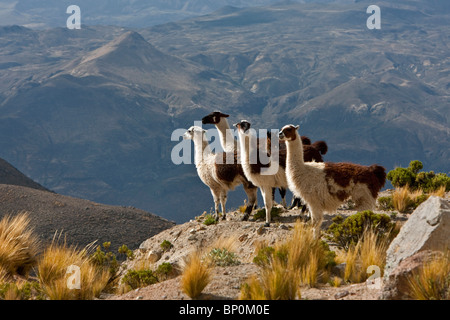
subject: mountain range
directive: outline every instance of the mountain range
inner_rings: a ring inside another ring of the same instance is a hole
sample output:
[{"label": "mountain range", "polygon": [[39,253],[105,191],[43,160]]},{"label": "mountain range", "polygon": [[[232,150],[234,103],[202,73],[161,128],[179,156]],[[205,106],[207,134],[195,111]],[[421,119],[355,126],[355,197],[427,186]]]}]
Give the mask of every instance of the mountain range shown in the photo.
[{"label": "mountain range", "polygon": [[[227,6],[206,15],[145,27],[83,25],[81,30],[69,30],[63,27],[41,30],[14,25],[0,28],[0,156],[43,186],[57,193],[109,204],[134,206],[181,223],[214,207],[210,193],[198,178],[193,164],[175,165],[171,160],[171,151],[181,140],[172,142],[171,135],[176,129],[189,127],[213,110],[220,110],[230,114],[230,123],[245,118],[256,128],[279,128],[288,123],[300,124],[302,134],[310,137],[312,141],[325,140],[328,145],[327,161],[350,161],[363,164],[379,163],[389,170],[397,166],[406,166],[413,158],[422,161],[426,170],[449,172],[450,128],[449,124],[450,88],[449,29],[450,7],[447,1],[400,0],[394,3],[381,1],[381,30],[369,30],[366,26],[368,1],[338,1],[331,3],[304,3],[286,2],[267,5],[271,1],[260,1],[264,6],[243,8]],[[229,196],[229,208],[241,205],[245,196],[240,188]]]}]

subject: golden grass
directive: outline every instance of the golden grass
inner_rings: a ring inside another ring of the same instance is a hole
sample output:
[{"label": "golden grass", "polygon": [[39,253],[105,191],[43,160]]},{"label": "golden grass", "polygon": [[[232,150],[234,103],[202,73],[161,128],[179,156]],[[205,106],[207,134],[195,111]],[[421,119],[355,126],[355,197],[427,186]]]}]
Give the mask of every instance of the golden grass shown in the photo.
[{"label": "golden grass", "polygon": [[194,251],[185,259],[184,264],[181,281],[181,288],[183,292],[191,298],[195,299],[199,297],[204,289],[209,283],[211,279],[211,274],[212,268],[210,264],[202,259],[202,253],[199,251]]},{"label": "golden grass", "polygon": [[369,228],[364,231],[363,235],[356,245],[352,245],[347,251],[339,251],[336,259],[338,263],[346,262],[346,266],[344,274],[344,280],[354,283],[359,283],[365,281],[370,276],[367,272],[367,268],[372,265],[380,268],[381,276],[382,276],[384,269],[386,256],[386,252],[391,241],[387,238],[379,238],[375,232]]},{"label": "golden grass", "polygon": [[448,249],[447,252],[442,254],[437,255],[432,259],[424,264],[420,269],[412,274],[408,279],[411,291],[411,294],[414,299],[421,300],[450,300],[450,252]]},{"label": "golden grass", "polygon": [[[321,240],[314,236],[315,229],[309,225],[299,222],[297,222],[289,239],[281,243],[275,245],[272,256],[267,261],[267,263],[261,263],[260,278],[252,277],[242,286],[241,291],[240,299],[247,300],[259,300],[263,299],[276,300],[291,300],[301,297],[300,285],[315,286],[320,277],[324,278],[328,277],[326,268],[326,252]],[[258,243],[259,249],[263,249],[262,243]]]},{"label": "golden grass", "polygon": [[[38,264],[37,270],[40,283],[43,290],[48,297],[52,300],[85,300],[92,299],[99,296],[100,292],[106,287],[110,276],[107,271],[102,270],[91,261],[88,252],[88,248],[80,249],[73,247],[69,247],[64,243],[59,245],[54,241],[44,252]],[[68,282],[75,279],[75,272],[69,272],[71,266],[79,267],[79,289],[73,288],[74,283]]]},{"label": "golden grass", "polygon": [[30,226],[30,220],[27,213],[23,212],[13,216],[5,216],[0,222],[0,267],[2,271],[0,277],[3,278],[18,274],[24,276],[28,274],[37,261],[36,257],[38,250],[38,242],[37,237],[33,234],[33,230]]},{"label": "golden grass", "polygon": [[431,196],[437,196],[442,198],[445,197],[446,192],[446,188],[444,185],[442,186],[437,189],[433,191],[428,193]]},{"label": "golden grass", "polygon": [[412,201],[410,194],[412,194],[411,193],[408,186],[404,186],[406,187],[396,188],[394,191],[392,195],[393,204],[394,208],[400,212],[406,212],[411,205]]},{"label": "golden grass", "polygon": [[300,275],[298,271],[288,267],[282,262],[278,260],[273,260],[270,266],[263,267],[261,271],[260,278],[254,275],[249,278],[246,283],[241,287],[240,300],[293,300],[300,297]]}]

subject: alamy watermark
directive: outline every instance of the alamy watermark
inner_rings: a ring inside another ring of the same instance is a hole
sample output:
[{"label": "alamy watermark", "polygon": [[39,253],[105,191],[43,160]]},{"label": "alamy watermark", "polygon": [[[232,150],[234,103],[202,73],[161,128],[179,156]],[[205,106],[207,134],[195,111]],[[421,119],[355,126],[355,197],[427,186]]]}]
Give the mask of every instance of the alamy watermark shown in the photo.
[{"label": "alamy watermark", "polygon": [[77,289],[81,289],[81,271],[79,266],[75,265],[71,265],[66,269],[66,274],[69,274],[69,276],[66,283],[68,289],[72,290]]},{"label": "alamy watermark", "polygon": [[[251,128],[246,132],[248,151],[248,164],[257,164],[261,166],[261,175],[272,175],[278,173],[279,163],[279,143],[278,134],[280,132],[276,129],[267,130],[263,129],[256,130]],[[190,141],[185,139],[186,129],[179,129],[173,131],[171,137],[171,141],[179,141],[172,149],[171,154],[171,160],[175,165],[186,164],[192,164],[193,145]],[[215,129],[206,130],[206,138],[209,144],[209,150],[205,150],[201,155],[203,159],[207,156],[206,152],[217,153],[223,151],[220,141],[220,133]],[[225,157],[216,157],[216,164],[230,164],[241,163],[241,156],[242,152],[238,147],[236,159],[233,152],[227,152]],[[236,138],[238,137],[237,129],[227,129],[228,131],[226,136]],[[195,121],[193,126],[202,129],[202,121]],[[269,145],[268,132],[270,132],[270,147]],[[227,146],[230,141],[226,141]],[[201,144],[201,141],[196,142]],[[194,134],[200,134],[199,132]]]},{"label": "alamy watermark", "polygon": [[81,29],[81,10],[79,6],[75,5],[71,5],[67,7],[66,13],[71,15],[67,18],[66,25],[68,29]]},{"label": "alamy watermark", "polygon": [[366,24],[367,28],[371,30],[376,29],[381,29],[381,10],[379,6],[375,5],[371,5],[367,8],[366,13],[372,15],[367,18]]}]

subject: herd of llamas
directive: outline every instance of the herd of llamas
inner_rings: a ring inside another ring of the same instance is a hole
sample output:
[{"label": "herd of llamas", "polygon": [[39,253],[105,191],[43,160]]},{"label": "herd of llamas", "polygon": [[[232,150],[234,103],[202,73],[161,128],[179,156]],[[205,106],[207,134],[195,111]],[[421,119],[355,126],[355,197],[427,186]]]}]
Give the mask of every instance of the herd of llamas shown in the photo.
[{"label": "herd of llamas", "polygon": [[[251,129],[251,124],[244,119],[234,125],[238,133],[238,140],[236,140],[227,120],[229,115],[216,111],[202,118],[202,124],[213,124],[217,128],[223,152],[212,152],[205,130],[198,126],[192,126],[184,134],[184,139],[194,140],[194,160],[198,175],[203,183],[209,187],[215,203],[215,219],[219,220],[220,208],[222,213],[222,219],[226,219],[226,209],[227,193],[242,184],[248,199],[243,220],[247,220],[257,204],[257,189],[259,188],[263,197],[266,214],[265,227],[270,226],[272,209],[274,202],[274,192],[278,187],[282,200],[281,204],[286,207],[286,189],[290,190],[294,196],[291,208],[298,206],[304,201],[303,212],[307,208],[317,235],[320,229],[324,212],[334,213],[341,204],[351,198],[358,210],[374,209],[378,193],[385,184],[386,174],[384,167],[377,165],[366,166],[347,162],[334,163],[323,161],[322,155],[326,154],[328,147],[324,141],[311,142],[309,138],[298,133],[299,126],[286,125],[278,133],[278,139],[273,139],[272,134],[269,130],[266,138],[258,138]],[[279,142],[272,144],[272,140]]]}]

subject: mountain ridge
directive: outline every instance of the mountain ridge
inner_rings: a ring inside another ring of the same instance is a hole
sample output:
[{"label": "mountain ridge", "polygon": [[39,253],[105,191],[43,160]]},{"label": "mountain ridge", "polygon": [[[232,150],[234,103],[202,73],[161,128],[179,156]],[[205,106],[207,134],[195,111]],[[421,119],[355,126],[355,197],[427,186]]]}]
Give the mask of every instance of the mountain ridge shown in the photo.
[{"label": "mountain ridge", "polygon": [[[324,161],[349,161],[364,164],[379,163],[389,170],[397,166],[407,166],[411,160],[420,159],[429,170],[448,172],[449,128],[448,105],[449,68],[447,26],[444,22],[445,10],[433,16],[423,3],[414,12],[402,1],[382,8],[382,30],[371,31],[365,26],[367,2],[348,5],[288,4],[267,7],[228,9],[200,17],[133,31],[117,27],[86,27],[74,32],[60,28],[41,31],[19,28],[0,28],[0,66],[5,66],[0,75],[0,155],[40,183],[59,193],[111,204],[130,205],[161,214],[180,223],[213,207],[210,193],[198,178],[193,165],[175,165],[171,160],[171,149],[180,142],[171,139],[174,130],[188,127],[215,109],[230,114],[229,123],[248,118],[254,128],[276,128],[295,121],[312,140],[325,140],[330,148]],[[242,206],[243,192],[239,188],[229,196],[230,207]],[[139,54],[160,56],[164,63],[153,63],[139,58]],[[268,15],[272,21],[261,22]]]}]

